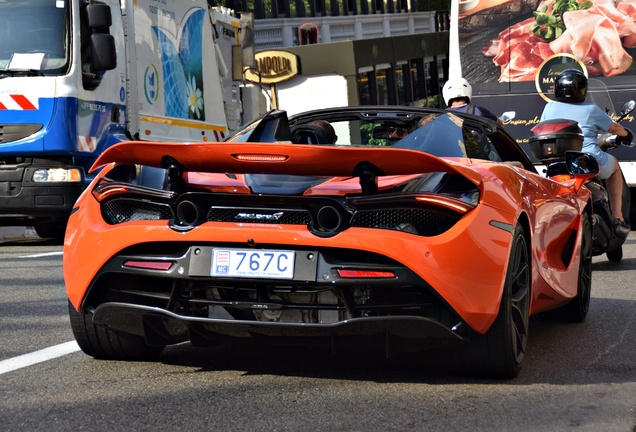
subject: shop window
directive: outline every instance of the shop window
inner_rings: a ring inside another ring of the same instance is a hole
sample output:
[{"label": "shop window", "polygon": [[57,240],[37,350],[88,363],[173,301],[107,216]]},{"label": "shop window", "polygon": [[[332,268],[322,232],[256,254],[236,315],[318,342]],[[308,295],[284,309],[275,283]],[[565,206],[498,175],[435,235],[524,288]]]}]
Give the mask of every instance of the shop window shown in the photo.
[{"label": "shop window", "polygon": [[389,95],[392,90],[390,84],[394,80],[390,76],[392,70],[389,65],[377,65],[376,68],[376,76],[377,98],[377,105],[387,105],[391,104]]},{"label": "shop window", "polygon": [[412,80],[410,71],[410,67],[409,62],[398,62],[395,75],[397,94],[397,103],[400,105],[406,105],[410,103],[413,99]]},{"label": "shop window", "polygon": [[440,82],[440,76],[443,80],[443,63],[439,62],[436,58],[425,63],[426,82],[427,94],[426,92],[427,102],[427,106],[433,106],[440,107],[440,91],[441,87]]},{"label": "shop window", "polygon": [[427,97],[433,95],[432,80],[433,75],[432,72],[432,67],[433,63],[431,62],[426,62],[425,65],[425,74],[426,90],[427,88],[426,95]]},{"label": "shop window", "polygon": [[373,67],[367,67],[359,69],[357,77],[358,89],[358,97],[360,105],[373,105],[377,104],[376,76]]},{"label": "shop window", "polygon": [[427,95],[424,68],[424,64],[423,59],[416,59],[411,61],[410,66],[411,64],[410,72],[413,91],[413,100],[417,100],[426,99]]}]

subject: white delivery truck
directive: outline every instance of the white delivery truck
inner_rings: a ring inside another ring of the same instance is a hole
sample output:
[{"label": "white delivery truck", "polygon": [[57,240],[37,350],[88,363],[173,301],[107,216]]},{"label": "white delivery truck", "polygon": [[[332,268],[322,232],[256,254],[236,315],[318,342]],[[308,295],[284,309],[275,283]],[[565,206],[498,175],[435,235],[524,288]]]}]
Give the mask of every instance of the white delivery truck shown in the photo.
[{"label": "white delivery truck", "polygon": [[[206,0],[5,0],[0,3],[0,226],[32,225],[41,237],[62,237],[73,204],[90,180],[87,171],[97,156],[107,147],[124,140],[183,141],[221,141],[228,132],[226,109],[236,115],[241,98],[224,102],[219,60],[211,14]],[[231,58],[223,61],[231,65]]]}]

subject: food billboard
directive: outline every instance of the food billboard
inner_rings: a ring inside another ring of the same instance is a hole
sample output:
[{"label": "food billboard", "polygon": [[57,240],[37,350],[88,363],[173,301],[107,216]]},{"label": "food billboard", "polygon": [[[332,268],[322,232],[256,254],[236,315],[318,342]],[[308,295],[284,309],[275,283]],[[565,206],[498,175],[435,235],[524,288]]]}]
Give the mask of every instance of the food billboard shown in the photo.
[{"label": "food billboard", "polygon": [[[636,53],[636,0],[453,0],[458,2],[457,36],[463,76],[473,85],[474,102],[485,106],[498,115],[506,111],[515,111],[516,117],[505,127],[521,143],[527,142],[531,127],[538,122],[543,108],[548,101],[553,100],[553,80],[563,69],[572,67],[580,69],[588,75],[590,99],[614,116],[627,99],[636,99],[636,68],[632,60]],[[636,159],[635,149],[617,149],[615,155],[620,158]],[[623,125],[629,127],[634,118],[628,117]]]}]

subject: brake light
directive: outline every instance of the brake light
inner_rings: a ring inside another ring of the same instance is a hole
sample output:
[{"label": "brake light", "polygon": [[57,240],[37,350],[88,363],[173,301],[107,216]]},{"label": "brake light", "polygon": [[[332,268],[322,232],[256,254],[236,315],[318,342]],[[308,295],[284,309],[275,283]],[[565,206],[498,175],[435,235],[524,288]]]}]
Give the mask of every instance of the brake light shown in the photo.
[{"label": "brake light", "polygon": [[364,270],[338,269],[337,271],[339,276],[342,278],[396,278],[395,273],[390,271],[376,271]]},{"label": "brake light", "polygon": [[105,185],[107,186],[97,188],[93,191],[93,195],[99,203],[104,200],[109,196],[118,195],[127,193],[128,187],[120,185],[114,186],[116,185]]},{"label": "brake light", "polygon": [[168,191],[155,189],[133,185],[117,182],[107,182],[103,181],[93,189],[92,194],[98,202],[102,202],[106,199],[114,196],[121,195],[135,194],[145,198],[154,199],[167,200],[172,199],[175,193],[172,191]]},{"label": "brake light", "polygon": [[420,202],[428,203],[448,208],[448,209],[464,214],[469,212],[474,206],[463,202],[451,199],[441,197],[431,196],[419,196],[414,199]]},{"label": "brake light", "polygon": [[242,161],[265,162],[282,162],[287,160],[289,156],[281,155],[259,154],[236,154],[232,156],[238,160]]},{"label": "brake light", "polygon": [[150,270],[162,270],[164,271],[169,270],[173,263],[168,261],[148,261],[130,260],[126,260],[123,264],[124,267],[141,269]]}]

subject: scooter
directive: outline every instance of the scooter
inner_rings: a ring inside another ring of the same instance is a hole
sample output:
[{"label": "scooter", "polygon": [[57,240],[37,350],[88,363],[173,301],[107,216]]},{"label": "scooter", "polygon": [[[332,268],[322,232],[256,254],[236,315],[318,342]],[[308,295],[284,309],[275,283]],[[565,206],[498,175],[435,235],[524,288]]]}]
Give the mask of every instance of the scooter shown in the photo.
[{"label": "scooter", "polygon": [[[604,181],[595,177],[588,180],[586,186],[591,191],[593,204],[592,213],[593,235],[592,254],[596,256],[606,254],[609,261],[616,262],[620,261],[623,256],[622,246],[626,239],[631,228],[629,224],[630,200],[630,192],[623,176],[623,192],[622,211],[625,224],[616,223],[611,210],[609,197]],[[540,122],[531,129],[532,135],[529,140],[531,149],[535,157],[546,165],[546,176],[551,177],[567,174],[564,168],[565,152],[569,150],[582,151],[583,136],[581,129],[577,122],[565,119],[554,119]],[[599,137],[599,146],[605,150],[611,149],[623,145],[630,147],[634,146],[634,142],[628,142],[624,139],[615,135],[604,134]],[[629,101],[623,105],[618,122],[626,116],[636,107],[636,101]]]}]

